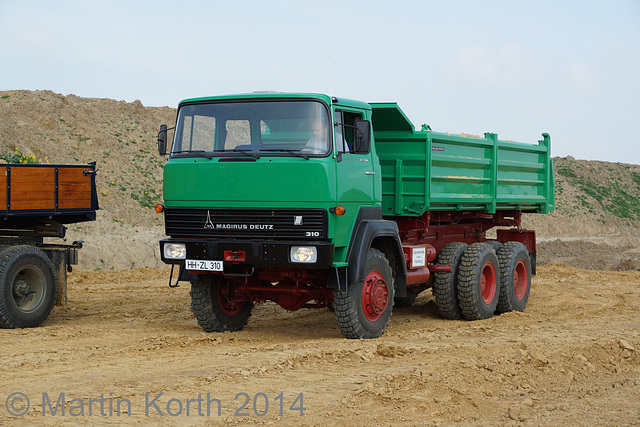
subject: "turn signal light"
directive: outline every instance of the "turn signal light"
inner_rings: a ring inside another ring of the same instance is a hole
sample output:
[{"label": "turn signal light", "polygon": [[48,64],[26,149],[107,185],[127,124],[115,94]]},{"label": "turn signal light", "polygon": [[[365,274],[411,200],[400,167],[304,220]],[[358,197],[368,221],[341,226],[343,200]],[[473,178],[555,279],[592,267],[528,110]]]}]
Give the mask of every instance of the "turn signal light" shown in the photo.
[{"label": "turn signal light", "polygon": [[330,212],[335,213],[335,214],[340,216],[345,214],[346,212],[345,206],[339,205],[335,207],[330,209]]},{"label": "turn signal light", "polygon": [[162,213],[164,210],[165,206],[163,204],[159,203],[157,203],[154,208],[156,213]]}]

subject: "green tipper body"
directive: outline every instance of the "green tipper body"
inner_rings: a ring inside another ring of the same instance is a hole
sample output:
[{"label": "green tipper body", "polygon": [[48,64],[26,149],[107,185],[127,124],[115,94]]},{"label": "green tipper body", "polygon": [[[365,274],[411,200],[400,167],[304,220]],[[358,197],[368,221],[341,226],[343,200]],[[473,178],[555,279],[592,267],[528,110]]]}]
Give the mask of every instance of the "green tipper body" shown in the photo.
[{"label": "green tipper body", "polygon": [[499,140],[496,134],[488,133],[482,138],[435,132],[428,129],[416,131],[414,126],[395,103],[380,104],[371,104],[373,108],[372,122],[374,131],[376,151],[382,168],[382,199],[383,215],[394,216],[419,216],[430,210],[439,211],[481,210],[491,214],[502,209],[547,213],[554,209],[554,182],[552,161],[550,157],[550,136],[543,134],[544,139],[535,145]]}]

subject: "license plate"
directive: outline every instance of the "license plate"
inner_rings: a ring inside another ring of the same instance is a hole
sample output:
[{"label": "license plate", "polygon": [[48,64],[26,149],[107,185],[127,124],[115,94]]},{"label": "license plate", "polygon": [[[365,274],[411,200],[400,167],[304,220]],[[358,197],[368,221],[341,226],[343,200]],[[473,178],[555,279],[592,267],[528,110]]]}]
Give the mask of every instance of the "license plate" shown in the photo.
[{"label": "license plate", "polygon": [[185,262],[185,269],[188,270],[211,271],[223,271],[223,261],[205,260],[190,260],[186,259]]}]

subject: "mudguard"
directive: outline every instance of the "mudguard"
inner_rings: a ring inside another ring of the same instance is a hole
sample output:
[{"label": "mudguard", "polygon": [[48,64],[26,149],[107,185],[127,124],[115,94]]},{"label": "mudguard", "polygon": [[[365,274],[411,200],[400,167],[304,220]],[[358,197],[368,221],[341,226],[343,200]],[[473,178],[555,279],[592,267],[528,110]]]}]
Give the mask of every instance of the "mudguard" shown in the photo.
[{"label": "mudguard", "polygon": [[355,283],[364,281],[366,275],[365,264],[368,252],[376,238],[385,237],[394,242],[391,249],[394,253],[395,260],[390,260],[391,265],[395,268],[395,297],[406,297],[406,266],[397,225],[394,221],[382,220],[381,208],[362,207],[359,211],[351,238],[347,256],[348,268],[335,268],[334,274],[330,274],[327,287],[347,291],[347,283]]}]

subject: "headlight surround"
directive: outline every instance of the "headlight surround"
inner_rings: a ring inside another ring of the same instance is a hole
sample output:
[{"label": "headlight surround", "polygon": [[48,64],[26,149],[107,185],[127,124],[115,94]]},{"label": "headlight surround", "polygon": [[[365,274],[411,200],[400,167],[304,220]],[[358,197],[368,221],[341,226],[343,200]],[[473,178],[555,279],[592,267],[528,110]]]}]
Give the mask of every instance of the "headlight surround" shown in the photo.
[{"label": "headlight surround", "polygon": [[186,245],[183,243],[166,243],[164,246],[164,255],[166,259],[186,259]]},{"label": "headlight surround", "polygon": [[313,263],[317,262],[317,251],[316,247],[310,246],[292,246],[290,252],[290,258],[291,262],[298,263]]}]

